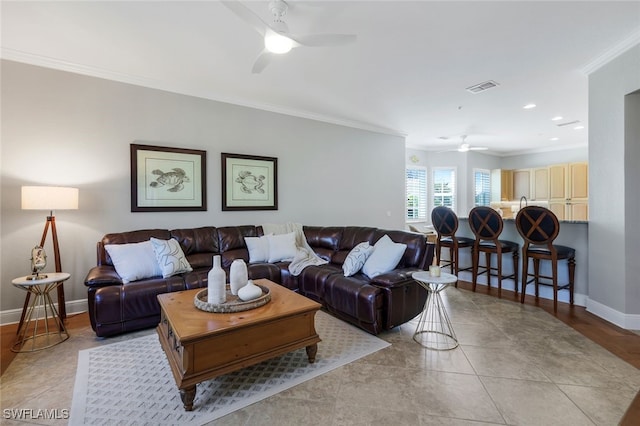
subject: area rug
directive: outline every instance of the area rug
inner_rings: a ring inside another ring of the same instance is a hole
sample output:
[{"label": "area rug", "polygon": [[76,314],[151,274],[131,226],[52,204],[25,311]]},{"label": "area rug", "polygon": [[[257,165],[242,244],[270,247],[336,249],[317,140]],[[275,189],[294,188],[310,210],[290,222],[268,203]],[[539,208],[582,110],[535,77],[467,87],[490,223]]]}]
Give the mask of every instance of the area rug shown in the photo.
[{"label": "area rug", "polygon": [[155,334],[97,348],[80,351],[69,424],[73,425],[128,424],[139,422],[146,424],[204,424],[363,357],[390,345],[386,342],[329,315],[320,310],[315,316],[316,329],[321,339],[315,363],[309,364],[305,348],[297,350],[251,367],[198,384],[193,412],[185,411],[166,357]]}]

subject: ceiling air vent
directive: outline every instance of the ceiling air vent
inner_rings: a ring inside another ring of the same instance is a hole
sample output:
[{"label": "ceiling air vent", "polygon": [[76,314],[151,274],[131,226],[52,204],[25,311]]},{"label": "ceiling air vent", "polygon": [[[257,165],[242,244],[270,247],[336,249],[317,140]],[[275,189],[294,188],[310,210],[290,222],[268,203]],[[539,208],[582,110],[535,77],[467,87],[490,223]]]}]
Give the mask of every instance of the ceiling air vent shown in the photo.
[{"label": "ceiling air vent", "polygon": [[471,86],[466,88],[466,90],[474,94],[476,94],[496,87],[500,84],[492,80],[488,80],[488,81]]},{"label": "ceiling air vent", "polygon": [[579,120],[575,120],[573,121],[561,123],[558,123],[557,126],[562,127],[578,123],[580,123],[580,121]]}]

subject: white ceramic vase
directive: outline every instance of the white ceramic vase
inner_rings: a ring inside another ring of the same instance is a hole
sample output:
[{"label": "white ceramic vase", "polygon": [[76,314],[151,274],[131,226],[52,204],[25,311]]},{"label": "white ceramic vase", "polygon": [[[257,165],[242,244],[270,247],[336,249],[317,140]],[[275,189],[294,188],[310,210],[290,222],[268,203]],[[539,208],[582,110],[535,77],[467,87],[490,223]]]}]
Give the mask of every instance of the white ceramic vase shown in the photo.
[{"label": "white ceramic vase", "polygon": [[248,280],[248,272],[246,264],[243,259],[235,259],[232,263],[230,269],[230,290],[233,295],[238,295],[238,291],[247,284]]},{"label": "white ceramic vase", "polygon": [[241,300],[246,301],[252,300],[257,298],[262,295],[262,289],[254,284],[252,280],[249,280],[247,284],[238,291],[238,295]]},{"label": "white ceramic vase", "polygon": [[207,302],[211,304],[221,304],[226,302],[226,273],[221,267],[221,260],[219,255],[213,256],[213,266],[208,275]]}]

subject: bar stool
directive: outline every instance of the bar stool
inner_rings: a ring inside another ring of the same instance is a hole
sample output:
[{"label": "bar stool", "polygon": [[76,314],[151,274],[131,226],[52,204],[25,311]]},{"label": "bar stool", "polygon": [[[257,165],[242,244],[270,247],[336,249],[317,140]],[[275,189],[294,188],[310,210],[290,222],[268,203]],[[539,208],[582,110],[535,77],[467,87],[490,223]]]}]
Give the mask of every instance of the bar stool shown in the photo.
[{"label": "bar stool", "polygon": [[[473,245],[472,253],[473,290],[475,293],[478,275],[487,274],[488,292],[491,286],[491,270],[496,271],[498,280],[498,293],[501,297],[502,278],[513,278],[517,297],[518,277],[519,244],[511,241],[503,240],[498,240],[503,228],[503,222],[502,218],[497,211],[492,208],[483,206],[473,208],[470,212],[468,220],[470,227],[476,238]],[[504,276],[502,272],[502,257],[503,253],[512,253],[513,261],[513,273],[509,275]],[[479,262],[480,252],[485,252],[485,265],[482,272],[479,272],[480,268]],[[496,253],[497,259],[497,264],[495,268],[491,267],[491,255]]]},{"label": "bar stool", "polygon": [[[527,284],[534,282],[536,300],[539,295],[538,285],[552,285],[554,293],[554,312],[557,312],[557,296],[559,290],[568,289],[570,297],[570,305],[574,303],[575,250],[570,247],[552,244],[559,233],[559,221],[553,212],[543,207],[535,206],[527,206],[520,210],[516,217],[516,228],[524,240],[524,244],[522,249],[523,255],[522,286],[521,303],[524,303]],[[558,287],[558,260],[567,260],[568,270],[568,283]],[[540,260],[551,260],[552,276],[545,276],[540,274]],[[533,274],[529,274],[528,269],[529,258],[533,259]],[[552,283],[541,283],[539,278],[550,279]],[[534,277],[529,280],[530,275]]]},{"label": "bar stool", "polygon": [[[473,269],[471,267],[459,269],[459,248],[472,247],[474,240],[466,237],[459,237],[455,235],[459,224],[457,215],[448,207],[438,206],[433,209],[431,215],[432,224],[437,234],[436,241],[436,260],[442,267],[449,266],[452,274],[457,276],[460,270],[466,271]],[[450,258],[441,265],[441,247],[449,248]]]}]

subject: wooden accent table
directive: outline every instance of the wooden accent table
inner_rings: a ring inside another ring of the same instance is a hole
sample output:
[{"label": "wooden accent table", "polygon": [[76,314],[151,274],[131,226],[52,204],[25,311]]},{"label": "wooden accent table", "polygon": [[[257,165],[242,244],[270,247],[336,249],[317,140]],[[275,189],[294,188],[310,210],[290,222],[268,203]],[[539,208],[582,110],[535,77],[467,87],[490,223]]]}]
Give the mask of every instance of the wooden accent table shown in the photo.
[{"label": "wooden accent table", "polygon": [[317,343],[321,341],[315,329],[315,313],[320,309],[321,305],[282,286],[265,279],[259,279],[254,283],[270,288],[271,301],[265,305],[251,310],[235,313],[211,313],[199,310],[194,304],[194,298],[199,289],[157,295],[161,310],[161,321],[157,328],[160,342],[168,360],[186,411],[192,411],[198,383],[247,367],[300,348],[305,346],[310,364],[316,361]]}]

